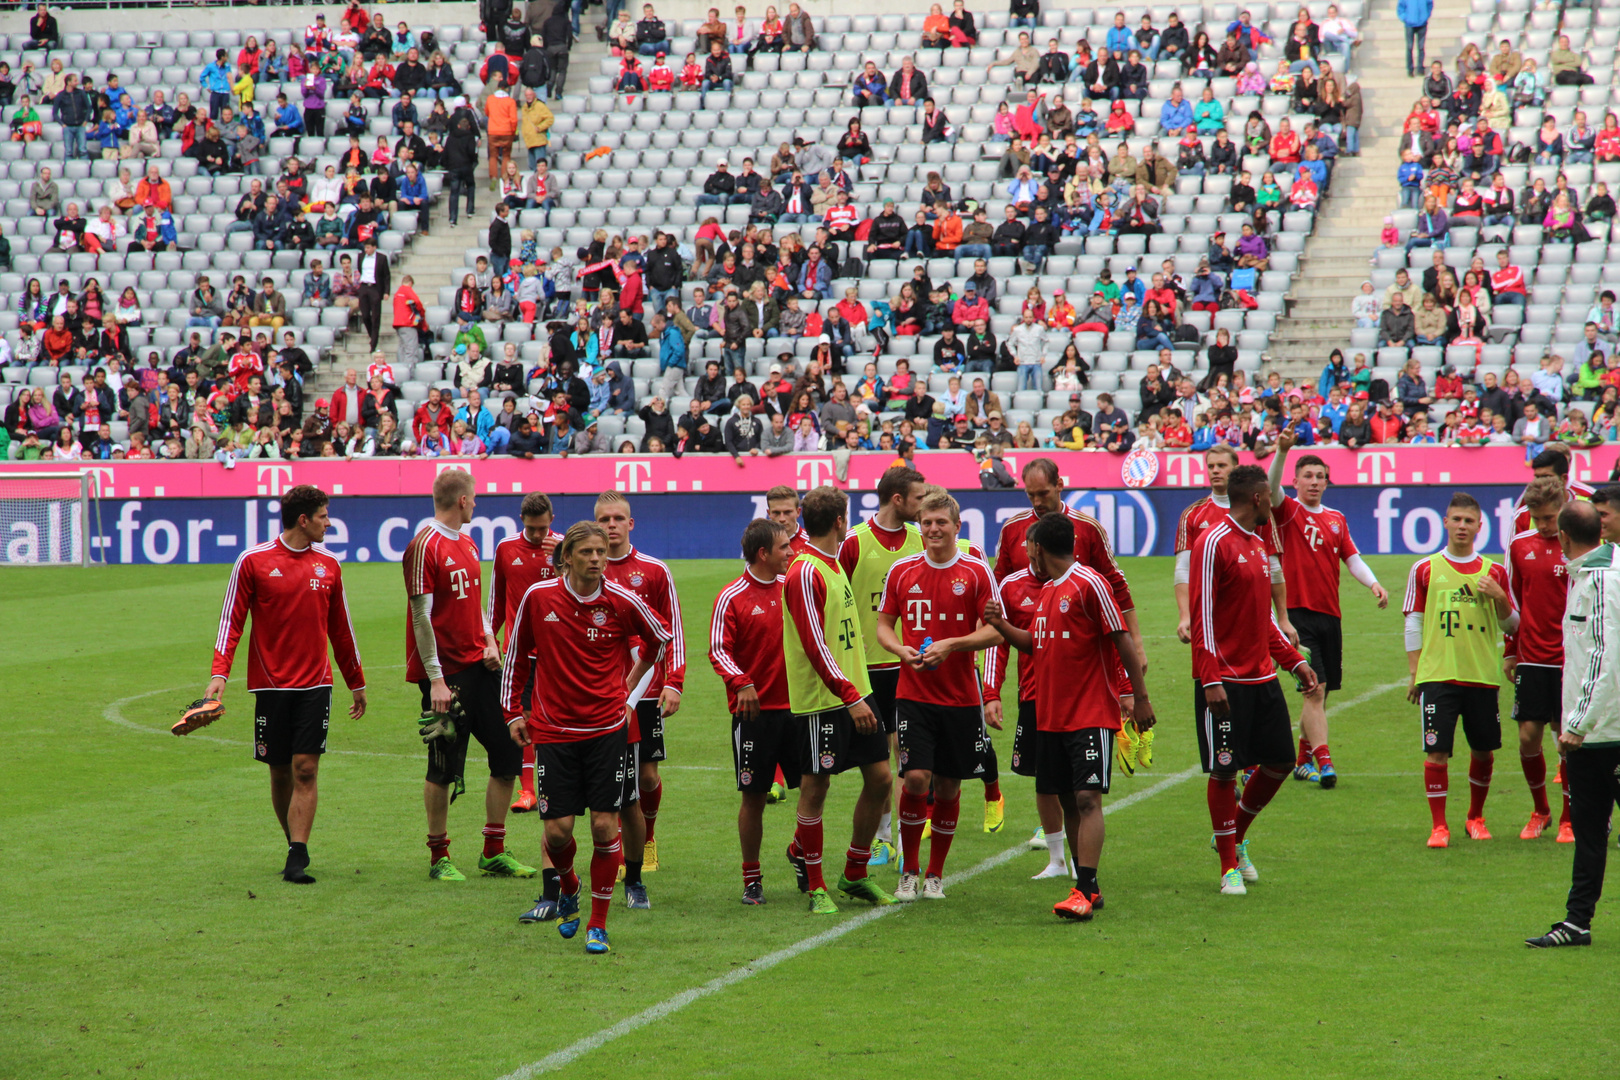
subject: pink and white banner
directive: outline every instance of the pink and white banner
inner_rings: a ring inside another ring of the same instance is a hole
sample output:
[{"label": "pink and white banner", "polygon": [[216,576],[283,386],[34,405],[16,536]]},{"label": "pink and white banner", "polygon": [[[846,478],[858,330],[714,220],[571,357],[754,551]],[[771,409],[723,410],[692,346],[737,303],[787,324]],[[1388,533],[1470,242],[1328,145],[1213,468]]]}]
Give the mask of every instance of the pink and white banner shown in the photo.
[{"label": "pink and white banner", "polygon": [[[520,460],[510,458],[241,461],[232,469],[213,462],[118,461],[93,463],[9,462],[3,468],[9,473],[83,471],[93,473],[103,498],[257,498],[277,496],[296,484],[315,484],[335,496],[393,496],[426,494],[438,472],[455,467],[472,472],[481,493],[506,495],[538,490],[554,494],[589,494],[608,489],[640,494],[681,494],[697,492],[758,492],[783,483],[802,491],[827,483],[857,491],[871,490],[895,458],[887,453],[853,454],[841,480],[831,453],[734,460],[727,456],[593,456]],[[1524,450],[1512,447],[1451,448],[1396,446],[1361,450],[1300,448],[1292,456],[1315,453],[1328,462],[1335,485],[1492,485],[1525,483],[1531,475]],[[1206,483],[1201,454],[1181,452],[1122,457],[1095,451],[1012,451],[1005,458],[1015,476],[1024,462],[1040,455],[1057,461],[1066,487],[1079,489],[1198,488]],[[916,465],[931,481],[951,489],[979,489],[977,462],[967,453],[936,452],[917,454]],[[1607,480],[1620,453],[1620,445],[1575,450],[1572,478],[1593,483]]]}]

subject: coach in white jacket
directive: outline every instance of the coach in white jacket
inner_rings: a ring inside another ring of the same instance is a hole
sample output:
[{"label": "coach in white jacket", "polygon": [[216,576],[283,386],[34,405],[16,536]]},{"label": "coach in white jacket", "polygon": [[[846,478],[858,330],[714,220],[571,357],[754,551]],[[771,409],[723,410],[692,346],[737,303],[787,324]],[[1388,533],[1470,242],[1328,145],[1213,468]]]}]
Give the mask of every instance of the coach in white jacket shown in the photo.
[{"label": "coach in white jacket", "polygon": [[1601,543],[1601,520],[1592,504],[1574,500],[1559,515],[1559,528],[1570,584],[1564,619],[1563,728],[1559,741],[1564,756],[1575,850],[1565,920],[1553,925],[1546,934],[1526,941],[1534,949],[1591,944],[1590,923],[1602,891],[1610,816],[1620,798],[1620,668],[1615,652],[1620,646],[1620,565],[1616,545]]}]

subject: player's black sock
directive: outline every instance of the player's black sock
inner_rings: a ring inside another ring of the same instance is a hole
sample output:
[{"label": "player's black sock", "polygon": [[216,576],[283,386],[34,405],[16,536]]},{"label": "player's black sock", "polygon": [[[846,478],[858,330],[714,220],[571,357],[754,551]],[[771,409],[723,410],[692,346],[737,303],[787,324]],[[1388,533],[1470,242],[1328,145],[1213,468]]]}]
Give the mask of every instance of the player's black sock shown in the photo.
[{"label": "player's black sock", "polygon": [[542,899],[556,902],[559,897],[559,874],[555,868],[544,868],[542,872],[543,884]]},{"label": "player's black sock", "polygon": [[625,859],[625,885],[642,885],[641,879],[643,860],[633,860]]},{"label": "player's black sock", "polygon": [[1088,896],[1095,895],[1100,892],[1096,867],[1076,867],[1077,883],[1077,888]]},{"label": "player's black sock", "polygon": [[291,883],[306,884],[315,883],[315,879],[306,873],[310,860],[306,843],[290,842],[283,874],[284,880]]}]

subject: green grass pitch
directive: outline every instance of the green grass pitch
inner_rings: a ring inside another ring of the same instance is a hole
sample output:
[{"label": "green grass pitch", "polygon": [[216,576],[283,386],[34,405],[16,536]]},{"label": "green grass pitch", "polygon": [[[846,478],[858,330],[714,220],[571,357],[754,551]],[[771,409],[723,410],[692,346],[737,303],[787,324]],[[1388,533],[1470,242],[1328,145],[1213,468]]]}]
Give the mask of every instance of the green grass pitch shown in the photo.
[{"label": "green grass pitch", "polygon": [[[794,823],[791,805],[766,810],[765,908],[741,907],[728,717],[705,652],[711,600],[737,567],[718,561],[677,564],[691,672],[683,708],[671,723],[652,912],[613,911],[611,956],[593,959],[550,927],[518,925],[538,882],[428,881],[415,689],[403,683],[404,606],[397,566],[350,565],[347,586],[370,682],[370,714],[351,723],[339,690],[312,844],[314,888],[280,883],[283,839],[269,809],[265,771],[249,758],[250,704],[237,675],[223,722],[182,741],[166,728],[205,685],[226,567],[11,570],[0,575],[6,622],[0,715],[5,916],[0,925],[0,1077],[502,1077],[675,996],[859,915],[858,903],[831,920],[809,917],[781,853]],[[1062,924],[1049,913],[1063,883],[1029,880],[1045,856],[1030,852],[953,887],[949,901],[896,911],[582,1054],[559,1070],[564,1076],[935,1076],[1590,1078],[1616,1075],[1620,925],[1601,908],[1592,949],[1534,954],[1519,942],[1562,915],[1570,849],[1516,838],[1530,807],[1509,731],[1487,812],[1496,840],[1470,843],[1460,831],[1467,776],[1452,769],[1453,848],[1429,852],[1416,714],[1394,688],[1334,714],[1332,748],[1343,782],[1330,793],[1290,781],[1250,834],[1262,879],[1245,899],[1219,896],[1201,776],[1190,776],[1110,816],[1101,879],[1109,906],[1090,924]],[[1149,641],[1149,683],[1161,722],[1155,769],[1117,780],[1111,803],[1196,766],[1188,650],[1175,641],[1170,560],[1125,560]],[[1406,678],[1399,618],[1346,578],[1346,702]],[[981,833],[977,785],[968,784],[950,869],[960,872],[1024,842],[1035,824],[1031,782],[1009,774],[1010,731],[999,739],[1009,824],[998,836]],[[477,782],[451,813],[452,856],[472,871],[482,824]],[[829,865],[845,845],[853,780],[835,782],[826,820]],[[532,815],[511,818],[509,847],[538,864],[540,827]],[[1399,602],[1408,560],[1370,559]]]}]

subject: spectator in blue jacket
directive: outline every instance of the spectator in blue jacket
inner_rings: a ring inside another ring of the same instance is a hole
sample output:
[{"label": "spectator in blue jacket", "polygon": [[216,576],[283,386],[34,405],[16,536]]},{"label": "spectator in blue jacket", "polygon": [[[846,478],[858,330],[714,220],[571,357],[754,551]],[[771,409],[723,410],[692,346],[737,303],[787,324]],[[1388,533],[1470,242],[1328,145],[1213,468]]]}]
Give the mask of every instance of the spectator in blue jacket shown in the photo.
[{"label": "spectator in blue jacket", "polygon": [[858,107],[873,105],[881,106],[887,104],[887,92],[888,84],[874,62],[867,61],[861,74],[857,76],[854,86],[854,104]]},{"label": "spectator in blue jacket", "polygon": [[1193,109],[1190,102],[1185,99],[1181,85],[1177,83],[1172,89],[1170,96],[1161,107],[1159,123],[1160,133],[1173,137],[1178,137],[1194,123]]},{"label": "spectator in blue jacket", "polygon": [[226,50],[222,48],[216,50],[214,62],[203,67],[198,80],[200,89],[209,95],[209,118],[217,120],[224,109],[229,106],[232,96],[232,71]]},{"label": "spectator in blue jacket", "polygon": [[271,136],[298,136],[304,134],[304,122],[301,112],[290,103],[285,93],[279,93],[276,98],[277,106],[274,116],[276,127],[271,131]]},{"label": "spectator in blue jacket", "polygon": [[806,261],[800,267],[796,286],[801,296],[806,299],[829,299],[832,277],[831,266],[824,260],[820,247],[812,246],[808,249]]},{"label": "spectator in blue jacket", "polygon": [[397,202],[402,210],[415,210],[417,214],[417,229],[420,234],[427,235],[429,222],[429,194],[425,180],[414,161],[407,163],[404,174],[399,177],[397,183]]},{"label": "spectator in blue jacket", "polygon": [[1108,30],[1105,41],[1106,47],[1113,53],[1124,54],[1136,47],[1136,41],[1133,33],[1127,25],[1125,13],[1121,12],[1115,13],[1112,27]]},{"label": "spectator in blue jacket", "polygon": [[1427,25],[1432,15],[1433,0],[1397,0],[1397,15],[1405,29],[1405,61],[1407,78],[1413,77],[1424,70]]},{"label": "spectator in blue jacket", "polygon": [[1423,170],[1414,152],[1408,149],[1402,153],[1403,161],[1396,172],[1400,191],[1400,206],[1404,209],[1417,209],[1421,206],[1423,190]]}]

